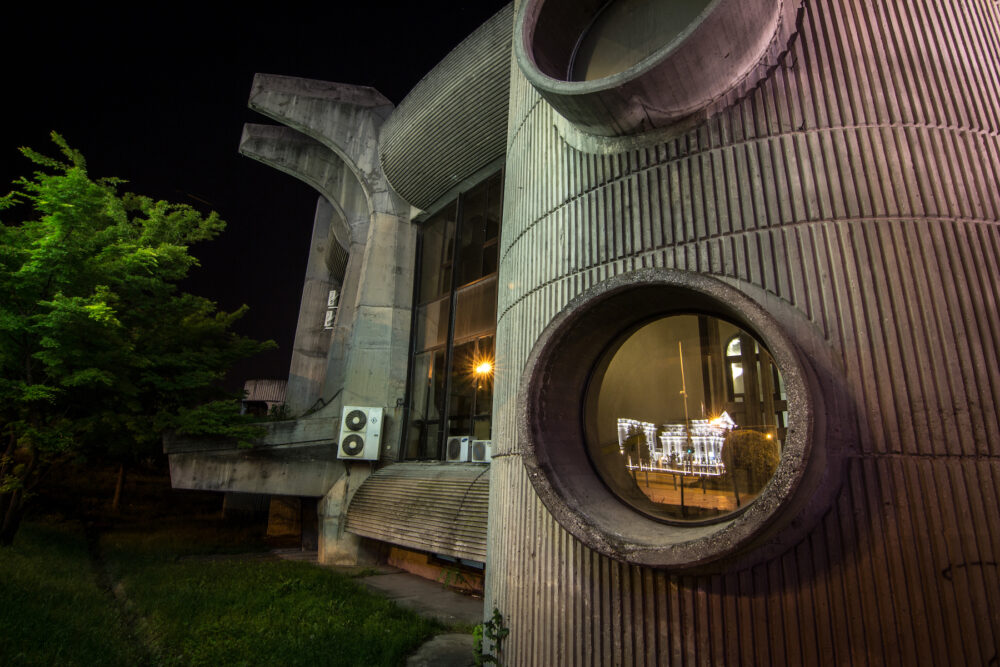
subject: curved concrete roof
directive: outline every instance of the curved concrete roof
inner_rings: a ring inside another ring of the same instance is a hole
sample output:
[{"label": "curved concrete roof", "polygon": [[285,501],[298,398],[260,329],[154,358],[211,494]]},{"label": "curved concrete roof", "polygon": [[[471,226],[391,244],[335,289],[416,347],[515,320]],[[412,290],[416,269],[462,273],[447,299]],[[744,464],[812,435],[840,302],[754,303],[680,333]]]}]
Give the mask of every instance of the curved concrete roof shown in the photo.
[{"label": "curved concrete roof", "polygon": [[380,155],[383,171],[395,191],[411,205],[426,210],[457,184],[504,155],[506,144],[507,114],[510,79],[513,14],[513,5],[508,5],[492,17],[460,44],[418,83],[382,126],[380,137]]}]

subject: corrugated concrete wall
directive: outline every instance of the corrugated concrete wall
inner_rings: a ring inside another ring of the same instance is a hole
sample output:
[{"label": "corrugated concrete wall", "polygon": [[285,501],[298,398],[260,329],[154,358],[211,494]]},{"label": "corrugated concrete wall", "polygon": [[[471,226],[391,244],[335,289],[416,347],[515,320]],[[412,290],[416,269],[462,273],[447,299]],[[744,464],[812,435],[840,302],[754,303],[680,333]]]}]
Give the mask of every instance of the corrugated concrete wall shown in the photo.
[{"label": "corrugated concrete wall", "polygon": [[414,206],[426,210],[447,194],[469,177],[503,156],[509,85],[508,75],[511,50],[512,6],[508,5],[492,17],[459,45],[416,85],[382,127],[380,139],[380,159],[386,175],[396,192]]},{"label": "corrugated concrete wall", "polygon": [[358,535],[431,553],[484,562],[486,554],[486,531],[488,507],[489,467],[478,464],[403,462],[381,468],[365,480],[352,499],[345,524],[346,530]]},{"label": "corrugated concrete wall", "polygon": [[[615,664],[996,664],[1000,630],[1000,363],[1000,278],[1000,96],[998,6],[993,0],[807,0],[798,37],[786,62],[747,98],[676,140],[619,154],[582,154],[560,138],[553,113],[513,67],[500,285],[486,611],[498,606],[510,630],[502,658],[508,665]],[[751,284],[801,310],[840,363],[861,434],[834,505],[808,536],[779,557],[742,571],[689,577],[623,564],[591,552],[562,529],[541,505],[524,471],[516,438],[516,394],[521,368],[541,330],[570,298],[607,277],[644,266],[672,267],[711,274],[733,285]]]}]

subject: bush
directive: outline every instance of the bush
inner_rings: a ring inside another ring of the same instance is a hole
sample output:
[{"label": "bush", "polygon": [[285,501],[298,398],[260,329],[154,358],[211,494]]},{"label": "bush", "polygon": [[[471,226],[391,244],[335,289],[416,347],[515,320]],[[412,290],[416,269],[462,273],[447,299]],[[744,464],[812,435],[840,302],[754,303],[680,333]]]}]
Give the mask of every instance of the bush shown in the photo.
[{"label": "bush", "polygon": [[756,494],[765,486],[776,470],[780,457],[780,449],[777,442],[761,433],[750,429],[730,431],[724,443],[721,455],[728,474],[735,476],[737,470],[745,471],[748,487],[745,491]]}]

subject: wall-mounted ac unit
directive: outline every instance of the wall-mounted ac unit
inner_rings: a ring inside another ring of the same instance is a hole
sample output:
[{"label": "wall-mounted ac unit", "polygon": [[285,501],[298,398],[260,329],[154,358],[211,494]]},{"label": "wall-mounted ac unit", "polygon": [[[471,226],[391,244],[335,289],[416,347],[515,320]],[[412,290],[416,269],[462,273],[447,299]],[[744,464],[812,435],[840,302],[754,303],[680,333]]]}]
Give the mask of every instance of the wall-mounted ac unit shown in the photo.
[{"label": "wall-mounted ac unit", "polygon": [[469,461],[470,447],[472,440],[470,436],[451,436],[447,438],[446,447],[446,460],[450,462],[465,462]]},{"label": "wall-mounted ac unit", "polygon": [[337,454],[339,459],[370,460],[378,460],[382,424],[383,408],[377,407],[343,406],[341,425]]},{"label": "wall-mounted ac unit", "polygon": [[471,445],[470,456],[470,460],[473,462],[490,462],[492,455],[492,450],[493,446],[491,440],[474,440]]}]

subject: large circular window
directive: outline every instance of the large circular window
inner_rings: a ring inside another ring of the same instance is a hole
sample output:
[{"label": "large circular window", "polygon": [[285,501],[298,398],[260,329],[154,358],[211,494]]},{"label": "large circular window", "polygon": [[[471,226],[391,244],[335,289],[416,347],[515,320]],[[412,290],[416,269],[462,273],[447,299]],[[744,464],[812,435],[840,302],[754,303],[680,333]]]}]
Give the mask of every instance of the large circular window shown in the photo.
[{"label": "large circular window", "polygon": [[619,136],[667,126],[700,111],[742,85],[747,91],[777,63],[795,30],[795,14],[802,0],[524,0],[515,25],[514,47],[516,60],[529,81],[558,112],[583,131],[596,135]]},{"label": "large circular window", "polygon": [[625,503],[653,518],[682,523],[718,520],[743,510],[759,496],[777,469],[789,421],[787,393],[781,371],[757,336],[730,322],[708,314],[671,314],[642,324],[619,337],[598,362],[586,393],[583,415],[588,454],[601,480]]},{"label": "large circular window", "polygon": [[708,276],[673,270],[643,270],[607,280],[574,300],[550,323],[535,345],[522,376],[519,398],[520,422],[519,439],[529,477],[540,498],[563,527],[593,549],[620,560],[661,567],[694,568],[755,552],[797,517],[812,516],[820,485],[828,486],[823,432],[818,427],[827,417],[813,370],[787,332],[787,327],[742,292]]}]

